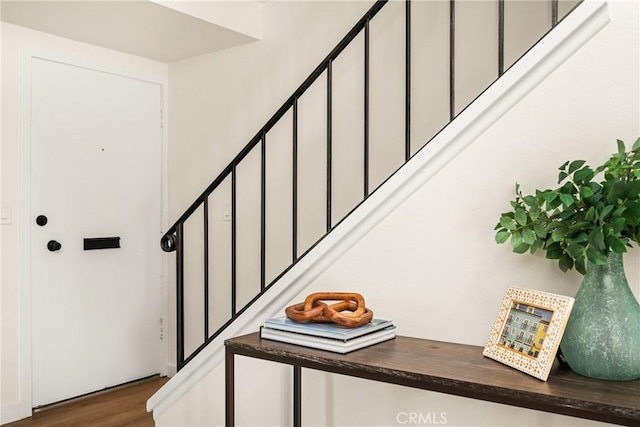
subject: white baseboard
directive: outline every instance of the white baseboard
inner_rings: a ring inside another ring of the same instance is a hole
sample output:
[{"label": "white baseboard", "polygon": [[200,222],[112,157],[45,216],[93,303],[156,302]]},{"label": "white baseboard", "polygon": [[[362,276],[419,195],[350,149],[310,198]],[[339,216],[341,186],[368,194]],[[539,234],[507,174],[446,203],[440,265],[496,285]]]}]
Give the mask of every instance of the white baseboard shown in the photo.
[{"label": "white baseboard", "polygon": [[23,419],[32,416],[32,409],[26,407],[21,403],[16,403],[1,407],[0,410],[0,425],[2,425]]},{"label": "white baseboard", "polygon": [[164,371],[162,374],[163,376],[172,377],[177,373],[177,365],[169,363],[167,363],[165,367]]}]

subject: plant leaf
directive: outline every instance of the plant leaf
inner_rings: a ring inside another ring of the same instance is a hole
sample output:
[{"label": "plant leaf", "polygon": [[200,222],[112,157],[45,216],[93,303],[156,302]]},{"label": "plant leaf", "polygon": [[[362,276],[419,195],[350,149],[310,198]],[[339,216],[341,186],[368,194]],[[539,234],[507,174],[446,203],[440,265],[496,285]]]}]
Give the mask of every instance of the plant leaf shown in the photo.
[{"label": "plant leaf", "polygon": [[593,191],[590,187],[586,186],[582,186],[581,188],[580,186],[580,194],[583,199],[589,198],[593,196],[594,195]]},{"label": "plant leaf", "polygon": [[613,211],[614,207],[613,205],[607,205],[600,211],[598,216],[600,220],[600,221],[604,221],[605,218]]},{"label": "plant leaf", "polygon": [[515,221],[519,224],[523,226],[526,225],[527,221],[527,215],[524,209],[519,208],[515,210]]},{"label": "plant leaf", "polygon": [[529,249],[531,247],[527,244],[523,244],[525,243],[522,244],[518,246],[513,249],[513,252],[520,254],[526,253]]},{"label": "plant leaf", "polygon": [[634,151],[640,150],[640,136],[634,143],[632,149]]},{"label": "plant leaf", "polygon": [[538,249],[542,246],[542,242],[538,240],[537,240],[531,245],[530,249],[530,253],[532,254],[535,254]]},{"label": "plant leaf", "polygon": [[627,207],[625,206],[621,206],[613,212],[612,217],[615,218],[620,218],[627,209]]},{"label": "plant leaf", "polygon": [[587,166],[582,169],[578,170],[574,175],[574,181],[587,182],[591,180],[594,176],[595,174],[593,170]]},{"label": "plant leaf", "polygon": [[622,181],[617,181],[611,186],[609,190],[606,198],[608,202],[612,203],[616,203],[617,201],[625,198],[627,193],[627,184]]},{"label": "plant leaf", "polygon": [[511,238],[511,244],[514,249],[518,247],[523,244],[522,234],[519,232],[513,232]]},{"label": "plant leaf", "polygon": [[545,238],[547,234],[545,225],[541,223],[538,223],[534,225],[534,231],[538,238]]},{"label": "plant leaf", "polygon": [[548,259],[560,259],[562,252],[561,250],[555,250],[551,251],[549,249],[546,253],[545,257]]},{"label": "plant leaf", "polygon": [[567,248],[567,252],[571,257],[575,259],[584,254],[584,248],[582,245],[576,244],[570,244]]},{"label": "plant leaf", "polygon": [[581,168],[586,162],[583,160],[576,160],[572,162],[571,162],[569,166],[568,173],[570,174]]},{"label": "plant leaf", "polygon": [[605,241],[609,247],[613,252],[621,254],[627,252],[626,247],[623,241],[614,235],[609,235],[605,240]]},{"label": "plant leaf", "polygon": [[536,240],[536,235],[534,231],[530,228],[527,228],[522,231],[522,238],[524,242],[525,243],[529,245],[533,245]]},{"label": "plant leaf", "polygon": [[500,219],[500,225],[501,225],[508,230],[513,230],[517,229],[517,225],[513,218],[510,217],[506,215],[503,215]]},{"label": "plant leaf", "polygon": [[542,195],[545,201],[545,202],[550,203],[557,198],[558,194],[556,191],[548,190],[544,192],[543,191]]},{"label": "plant leaf", "polygon": [[575,202],[574,198],[571,194],[567,194],[561,193],[559,196],[561,201],[564,206],[569,207]]},{"label": "plant leaf", "polygon": [[[547,204],[547,210],[554,210],[558,208],[562,203],[560,198],[558,197],[556,197],[552,202]],[[556,215],[558,213],[554,211],[552,214],[552,215]]]},{"label": "plant leaf", "polygon": [[627,188],[627,198],[635,200],[636,198],[637,200],[640,193],[640,181],[633,181],[628,183]]},{"label": "plant leaf", "polygon": [[559,262],[559,266],[562,271],[565,272],[569,270],[573,267],[574,263],[572,258],[568,255],[564,254],[560,257]]},{"label": "plant leaf", "polygon": [[562,240],[566,234],[567,232],[566,228],[557,228],[552,232],[551,236],[551,240],[554,242],[558,242]]},{"label": "plant leaf", "polygon": [[607,262],[607,256],[602,252],[598,250],[591,246],[587,248],[587,257],[589,261],[595,264],[600,265],[605,265]]},{"label": "plant leaf", "polygon": [[599,184],[595,182],[590,182],[589,184],[588,182],[589,189],[590,187],[594,194],[594,195],[598,195],[601,194],[602,190],[602,186]]},{"label": "plant leaf", "polygon": [[568,177],[570,175],[567,172],[563,171],[561,171],[558,176],[558,184],[560,183]]},{"label": "plant leaf", "polygon": [[588,234],[583,231],[581,232],[571,238],[571,243],[585,243],[589,241]]},{"label": "plant leaf", "polygon": [[599,251],[603,251],[606,249],[605,245],[603,231],[599,228],[594,228],[589,235],[589,241],[591,244],[590,248],[595,249]]},{"label": "plant leaf", "polygon": [[532,206],[529,212],[529,217],[530,217],[532,221],[536,221],[539,217],[541,213],[541,211],[539,207],[537,206]]},{"label": "plant leaf", "polygon": [[503,230],[496,233],[495,239],[498,244],[502,244],[506,242],[508,239],[510,235],[510,232],[506,230]]},{"label": "plant leaf", "polygon": [[613,234],[620,234],[624,228],[626,224],[626,218],[622,217],[618,218],[613,221],[612,229]]},{"label": "plant leaf", "polygon": [[620,154],[624,154],[626,151],[625,143],[621,140],[619,139],[617,140],[618,152]]},{"label": "plant leaf", "polygon": [[587,274],[586,273],[586,266],[585,257],[583,256],[578,257],[574,262],[574,266],[577,271],[583,275]]}]

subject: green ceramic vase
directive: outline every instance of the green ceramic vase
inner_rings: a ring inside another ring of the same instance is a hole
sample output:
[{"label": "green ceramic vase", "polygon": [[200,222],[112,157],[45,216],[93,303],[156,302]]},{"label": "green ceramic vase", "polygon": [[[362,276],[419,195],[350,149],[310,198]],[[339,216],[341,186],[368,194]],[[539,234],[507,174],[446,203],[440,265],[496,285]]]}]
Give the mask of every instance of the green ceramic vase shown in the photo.
[{"label": "green ceramic vase", "polygon": [[567,362],[573,371],[584,376],[601,379],[623,381],[640,378],[640,305],[631,291],[626,278],[621,254],[610,253],[607,265],[597,265],[589,263],[581,286],[575,297],[575,302],[561,342],[561,350]]}]

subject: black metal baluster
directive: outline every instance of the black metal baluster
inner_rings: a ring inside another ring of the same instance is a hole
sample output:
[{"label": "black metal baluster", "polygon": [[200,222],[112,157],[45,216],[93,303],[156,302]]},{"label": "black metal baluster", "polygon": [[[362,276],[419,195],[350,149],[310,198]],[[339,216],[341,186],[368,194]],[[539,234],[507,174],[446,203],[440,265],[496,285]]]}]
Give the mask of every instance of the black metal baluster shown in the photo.
[{"label": "black metal baluster", "polygon": [[504,6],[505,8],[504,0],[499,0],[498,7],[499,5],[498,18],[498,72],[498,76],[501,76],[504,72]]},{"label": "black metal baluster", "polygon": [[411,130],[411,0],[406,0],[405,5],[405,87],[405,161],[409,160],[411,156],[411,140],[410,136]]},{"label": "black metal baluster", "polygon": [[367,198],[369,194],[369,104],[370,100],[369,95],[369,71],[370,37],[369,20],[367,20],[365,24],[364,33],[364,157],[364,198]]},{"label": "black metal baluster", "polygon": [[260,210],[261,214],[261,231],[260,254],[261,258],[260,273],[260,288],[262,292],[265,288],[266,272],[266,134],[263,133],[261,145],[261,206]]},{"label": "black metal baluster", "polygon": [[236,170],[236,165],[235,162],[232,166],[232,170],[231,175],[232,175],[231,214],[231,251],[232,249],[231,258],[231,269],[232,267],[231,276],[231,314],[233,317],[236,313],[236,308],[237,264],[237,232],[236,221],[237,217],[236,210],[236,187],[237,183]]},{"label": "black metal baluster", "polygon": [[551,0],[550,5],[551,3],[551,10],[552,20],[551,24],[552,28],[555,27],[558,23],[558,0]]},{"label": "black metal baluster", "polygon": [[184,231],[183,222],[177,223],[176,238],[177,242],[176,255],[176,326],[177,343],[176,345],[177,355],[177,370],[179,370],[183,367],[185,358],[184,355],[185,350],[184,345],[184,242]]},{"label": "black metal baluster", "polygon": [[296,96],[293,103],[293,113],[292,158],[293,165],[292,166],[292,261],[294,264],[297,260],[297,225],[298,186],[297,178],[298,176],[298,99]]},{"label": "black metal baluster", "polygon": [[326,226],[327,232],[331,230],[332,226],[332,220],[331,216],[332,206],[332,61],[329,59],[327,67],[327,139],[326,172]]},{"label": "black metal baluster", "polygon": [[450,52],[450,59],[449,63],[450,73],[450,98],[449,102],[450,112],[450,122],[455,118],[455,0],[450,0],[450,32],[449,36]]},{"label": "black metal baluster", "polygon": [[302,402],[301,398],[302,390],[302,371],[300,366],[294,365],[293,368],[293,393],[294,397],[293,412],[293,423],[294,427],[302,426]]},{"label": "black metal baluster", "polygon": [[209,232],[208,219],[209,213],[208,200],[208,196],[204,198],[204,341],[208,340],[209,334]]}]

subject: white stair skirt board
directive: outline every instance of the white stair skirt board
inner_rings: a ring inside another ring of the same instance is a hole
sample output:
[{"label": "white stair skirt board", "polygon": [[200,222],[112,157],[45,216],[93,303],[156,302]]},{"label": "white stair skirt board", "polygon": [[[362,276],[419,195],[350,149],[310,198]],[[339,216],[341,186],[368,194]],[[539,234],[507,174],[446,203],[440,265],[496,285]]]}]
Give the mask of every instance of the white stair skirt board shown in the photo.
[{"label": "white stair skirt board", "polygon": [[158,417],[224,360],[224,340],[238,335],[257,331],[264,320],[277,314],[297,295],[329,266],[455,157],[597,33],[610,22],[609,9],[606,0],[586,0],[582,5],[563,20],[556,28],[510,68],[506,73],[483,93],[450,124],[378,189],[309,253],[280,278],[270,289],[147,401],[147,410],[154,412],[154,418]]}]

